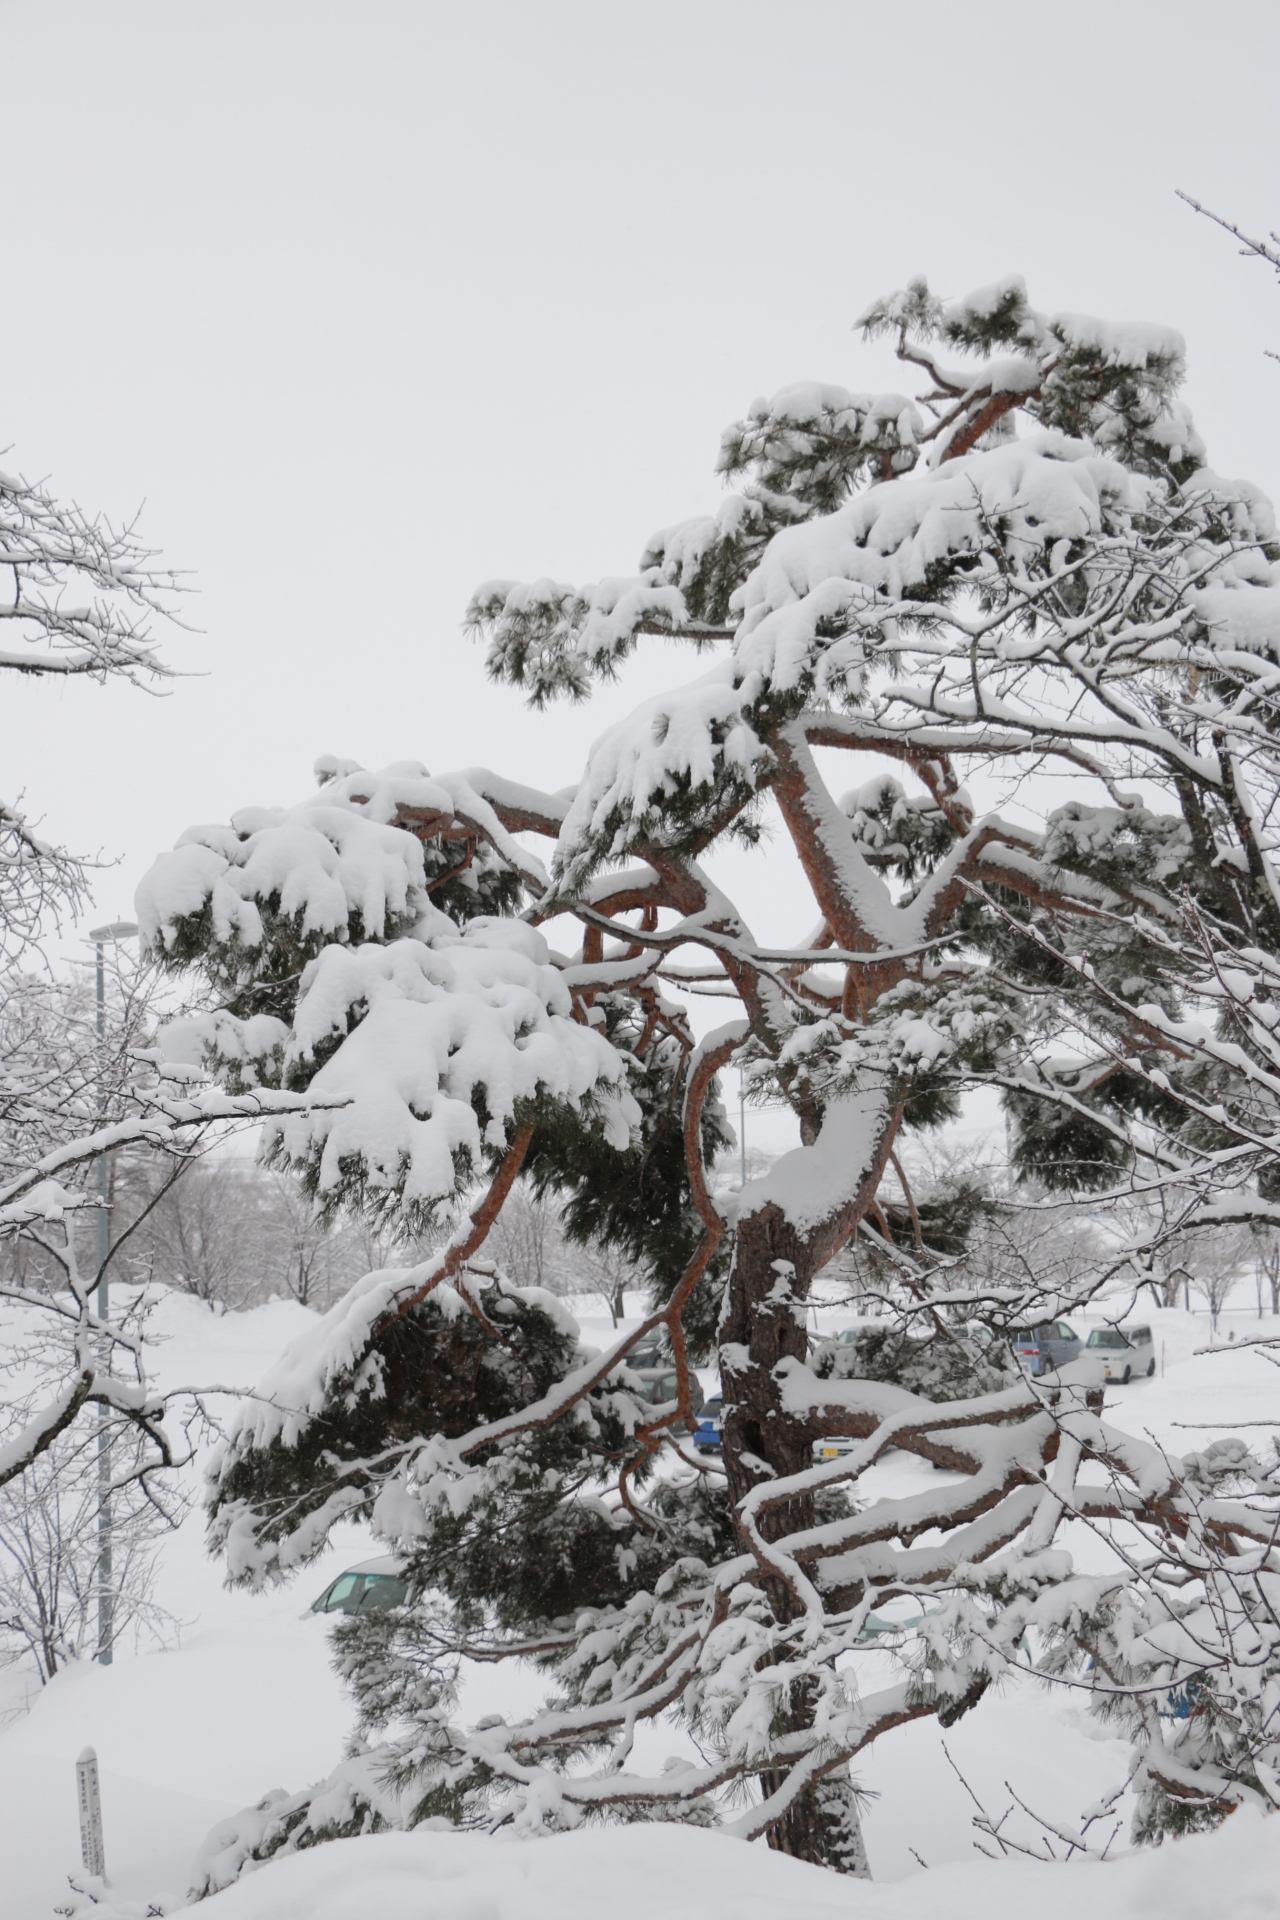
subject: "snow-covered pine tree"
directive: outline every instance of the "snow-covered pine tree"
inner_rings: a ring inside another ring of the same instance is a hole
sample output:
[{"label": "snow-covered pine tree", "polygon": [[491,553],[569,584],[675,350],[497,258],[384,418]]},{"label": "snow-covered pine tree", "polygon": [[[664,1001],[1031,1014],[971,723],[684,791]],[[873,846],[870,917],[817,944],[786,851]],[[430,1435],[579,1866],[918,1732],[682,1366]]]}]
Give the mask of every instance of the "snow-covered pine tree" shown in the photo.
[{"label": "snow-covered pine tree", "polygon": [[[651,631],[716,654],[704,673],[604,734],[570,798],[522,789],[499,775],[326,764],[312,801],[191,833],[144,883],[138,913],[172,963],[203,966],[226,1008],[180,1038],[230,1079],[344,1097],[346,1105],[283,1120],[272,1145],[325,1206],[361,1205],[418,1233],[466,1204],[449,1240],[419,1264],[371,1275],[283,1358],[242,1413],[217,1470],[212,1525],[235,1578],[261,1582],[312,1558],[338,1516],[364,1513],[412,1564],[417,1603],[341,1634],[366,1733],[389,1728],[388,1762],[419,1816],[543,1826],[599,1814],[705,1819],[734,1785],[752,1788],[732,1830],[846,1870],[857,1858],[850,1761],[880,1734],[924,1713],[949,1721],[976,1704],[1032,1625],[1051,1637],[1110,1614],[1132,1577],[1134,1537],[1212,1533],[1269,1553],[1273,1491],[1226,1503],[1203,1472],[1107,1426],[1087,1384],[1022,1379],[1001,1331],[1077,1303],[1042,1287],[950,1285],[947,1253],[929,1247],[898,1149],[904,1131],[945,1118],[973,1080],[1001,1084],[1014,1102],[1023,1154],[1058,1162],[1064,1185],[1108,1188],[1145,1146],[1149,996],[1174,1010],[1143,916],[1169,926],[1175,876],[1193,849],[1217,889],[1233,888],[1197,807],[1200,761],[1162,725],[1170,679],[1216,692],[1215,669],[1178,652],[1270,574],[1268,508],[1255,489],[1213,481],[1178,389],[1183,343],[1168,330],[1036,312],[1011,280],[947,308],[919,283],[864,315],[931,383],[921,401],[804,385],[759,403],[723,438],[721,472],[743,483],[715,515],[654,536],[634,577],[582,588],[491,583],[470,609],[494,673],[543,700],[583,696]],[[570,1228],[621,1244],[647,1267],[678,1390],[671,1406],[646,1406],[619,1343],[593,1353],[553,1301],[510,1286],[482,1257],[483,1238],[519,1171],[564,1197]],[[813,893],[816,926],[780,949],[760,941],[706,864],[725,839],[757,845],[765,806],[774,805]],[[855,1233],[874,1238],[901,1274],[901,1326],[885,1341],[812,1349],[805,1310],[814,1278]],[[705,1162],[725,1136],[714,1076],[732,1061],[796,1114],[802,1145],[735,1196],[712,1193]],[[542,1658],[558,1693],[533,1720],[458,1725],[449,1667],[459,1654]],[[724,1480],[680,1455],[671,1422],[688,1411],[688,1361],[714,1330],[725,1395]],[[899,1682],[862,1693],[856,1657],[871,1610],[906,1596],[927,1607]],[[671,1711],[687,1716],[706,1756],[651,1775],[627,1769],[637,1722]],[[1057,1537],[1065,1515],[1120,1529],[1130,1548],[1112,1579],[1079,1578]],[[1075,1084],[1052,1053],[1065,1024],[1140,1062]],[[892,1446],[946,1470],[903,1498],[869,1494],[865,1473]],[[710,984],[737,997],[739,1018],[696,1043],[677,993]],[[839,799],[818,756],[853,753],[890,764]],[[1163,816],[1115,784],[1141,766],[1179,805]],[[581,947],[556,955],[536,929],[561,914],[577,919]],[[1021,782],[1017,821],[982,804],[1009,777]],[[549,873],[527,851],[528,834],[556,842]],[[974,364],[941,367],[938,342]]]},{"label": "snow-covered pine tree", "polygon": [[[1183,343],[1168,331],[1035,313],[1015,280],[946,308],[919,282],[864,315],[866,333],[895,335],[899,358],[928,372],[932,421],[923,435],[896,400],[790,390],[724,436],[722,470],[755,480],[718,518],[653,540],[649,573],[578,596],[571,627],[532,620],[525,593],[494,587],[473,608],[491,623],[493,667],[540,697],[580,684],[581,658],[625,650],[628,626],[665,626],[665,608],[634,606],[637,590],[680,586],[691,629],[735,610],[715,589],[737,592],[739,660],[749,631],[774,689],[826,673],[849,638],[875,645],[842,688],[866,730],[860,744],[913,765],[937,752],[939,768],[1034,767],[1038,750],[1084,778],[1085,796],[1051,810],[1022,884],[969,868],[970,914],[995,907],[1011,938],[987,945],[991,974],[1038,990],[1048,1017],[1027,1021],[989,1077],[1003,1087],[1017,1125],[1017,1160],[1024,1174],[1071,1191],[1137,1193],[1153,1210],[1150,1236],[1091,1279],[1090,1292],[1128,1272],[1141,1285],[1162,1242],[1229,1219],[1276,1220],[1274,976],[1280,923],[1270,824],[1280,799],[1274,687],[1280,656],[1280,554],[1270,502],[1253,486],[1216,477],[1177,391]],[[1116,1607],[1136,1648],[1150,1635],[1137,1717],[1148,1754],[1142,1837],[1222,1813],[1245,1790],[1267,1805],[1277,1750],[1268,1707],[1280,1646],[1267,1621],[1272,1559],[1200,1513],[1200,1495],[1229,1488],[1273,1510],[1276,1475],[1235,1442],[1178,1473],[1180,1521]],[[1151,1704],[1150,1672],[1171,1632],[1183,1655],[1162,1676],[1196,1691],[1181,1772]],[[864,845],[883,853],[915,797],[875,784],[844,807]],[[1052,464],[1102,453],[1116,462],[1072,508]],[[771,544],[754,569],[729,581],[724,559],[751,519]],[[978,830],[1015,859],[1016,838],[962,804],[950,838]],[[840,511],[848,471],[875,449],[882,481]],[[927,482],[884,484],[920,466],[913,442],[932,441]],[[806,829],[788,812],[785,777],[774,789],[803,861]],[[915,897],[921,869],[898,847],[897,877]],[[778,674],[778,649],[799,638],[811,654]],[[1074,1029],[1073,1058],[1055,1058],[1052,1041],[1065,1023]],[[939,365],[940,346],[979,363],[962,371]],[[1043,431],[1019,443],[1010,430],[1019,412]],[[1069,876],[1095,887],[1092,903],[1070,890]],[[825,739],[805,714],[809,744]]]}]

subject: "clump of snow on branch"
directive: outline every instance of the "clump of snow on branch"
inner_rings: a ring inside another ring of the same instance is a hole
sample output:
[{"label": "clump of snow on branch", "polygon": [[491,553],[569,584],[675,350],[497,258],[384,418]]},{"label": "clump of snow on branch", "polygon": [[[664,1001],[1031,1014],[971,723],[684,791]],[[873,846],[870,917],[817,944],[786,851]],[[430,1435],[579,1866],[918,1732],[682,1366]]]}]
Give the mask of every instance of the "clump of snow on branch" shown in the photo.
[{"label": "clump of snow on branch", "polygon": [[[571,996],[540,934],[520,922],[477,918],[460,930],[436,914],[429,939],[402,940],[385,947],[327,948],[305,973],[285,1070],[293,1058],[310,1060],[336,1035],[342,1043],[309,1082],[315,1092],[348,1098],[340,1113],[319,1113],[287,1122],[280,1133],[284,1152],[297,1163],[319,1155],[317,1182],[321,1193],[340,1184],[344,1168],[358,1161],[371,1185],[397,1189],[406,1202],[433,1202],[457,1191],[459,1164],[478,1169],[486,1149],[499,1150],[521,1104],[545,1097],[579,1108],[589,1096],[609,1143],[624,1148],[640,1115],[626,1088],[624,1062],[601,1032],[574,1020]],[[483,1102],[485,1124],[477,1118],[476,1101]]]},{"label": "clump of snow on branch", "polygon": [[782,1155],[768,1172],[746,1183],[737,1198],[735,1214],[738,1221],[774,1205],[799,1232],[809,1231],[855,1195],[872,1164],[875,1148],[882,1132],[886,1102],[883,1095],[869,1091],[830,1101],[818,1138],[812,1147],[800,1147]]}]

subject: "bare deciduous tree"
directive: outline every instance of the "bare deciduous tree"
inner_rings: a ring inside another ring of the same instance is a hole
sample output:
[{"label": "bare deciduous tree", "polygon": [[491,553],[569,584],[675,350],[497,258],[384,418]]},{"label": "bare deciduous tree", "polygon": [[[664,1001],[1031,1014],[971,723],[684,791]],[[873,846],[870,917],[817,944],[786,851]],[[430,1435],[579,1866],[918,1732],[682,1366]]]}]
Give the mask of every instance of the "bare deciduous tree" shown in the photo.
[{"label": "bare deciduous tree", "polygon": [[[0,1299],[26,1312],[27,1331],[9,1357],[45,1384],[45,1399],[25,1420],[8,1407],[0,1417],[0,1487],[24,1472],[92,1405],[147,1437],[153,1465],[173,1465],[176,1458],[164,1421],[165,1403],[149,1386],[140,1336],[99,1312],[103,1275],[136,1276],[155,1211],[182,1176],[233,1128],[314,1102],[312,1097],[262,1090],[228,1095],[188,1067],[170,1068],[144,1045],[148,1015],[146,996],[108,995],[104,1035],[100,1040],[78,984],[10,974],[16,989],[0,999],[0,1246]],[[100,1213],[101,1197],[94,1174],[106,1160],[110,1232],[105,1249],[90,1256],[85,1216]]]},{"label": "bare deciduous tree", "polygon": [[502,1271],[518,1285],[544,1288],[553,1293],[594,1295],[604,1302],[615,1328],[626,1315],[626,1292],[643,1286],[643,1278],[621,1248],[594,1241],[584,1245],[570,1241],[563,1229],[559,1205],[552,1194],[537,1194],[521,1181],[516,1187],[489,1235],[488,1246]]},{"label": "bare deciduous tree", "polygon": [[[28,1471],[0,1490],[0,1664],[31,1663],[42,1685],[71,1660],[100,1653],[101,1568],[97,1525],[100,1506],[99,1460],[94,1439],[89,1435],[61,1434]],[[113,1493],[110,1597],[111,1644],[146,1635],[162,1643],[177,1627],[176,1619],[153,1596],[160,1538],[181,1516],[183,1505],[171,1492],[164,1510],[134,1483]]]},{"label": "bare deciduous tree", "polygon": [[260,1287],[265,1239],[261,1189],[251,1169],[225,1159],[214,1159],[192,1168],[160,1195],[138,1239],[133,1264],[140,1277],[153,1278],[204,1301],[231,1307],[243,1305]]},{"label": "bare deciduous tree", "polygon": [[508,1276],[519,1285],[542,1287],[549,1291],[565,1292],[566,1256],[564,1239],[560,1228],[558,1207],[552,1198],[535,1194],[524,1182],[517,1184],[489,1236],[489,1251]]},{"label": "bare deciduous tree", "polygon": [[297,1184],[247,1158],[212,1155],[160,1191],[166,1175],[153,1161],[140,1169],[140,1187],[129,1203],[138,1211],[152,1192],[156,1203],[132,1241],[127,1267],[136,1280],[155,1280],[225,1309],[240,1309],[281,1294],[323,1311],[359,1276],[394,1261],[394,1248],[361,1221],[322,1218]]},{"label": "bare deciduous tree", "polygon": [[588,1246],[567,1248],[565,1272],[568,1287],[576,1293],[587,1293],[599,1297],[607,1307],[614,1327],[618,1326],[627,1313],[626,1293],[642,1288],[645,1279],[620,1247],[595,1242]]},{"label": "bare deciduous tree", "polygon": [[[0,605],[0,673],[47,678],[125,679],[138,686],[170,675],[157,653],[149,626],[154,615],[173,621],[180,576],[155,564],[156,555],[141,543],[134,520],[117,529],[104,515],[89,516],[74,503],[59,502],[45,486],[0,471],[0,570],[12,585],[12,598]],[[87,894],[84,862],[41,837],[18,803],[0,802],[0,956],[11,961],[38,937],[42,924],[83,908]]]}]

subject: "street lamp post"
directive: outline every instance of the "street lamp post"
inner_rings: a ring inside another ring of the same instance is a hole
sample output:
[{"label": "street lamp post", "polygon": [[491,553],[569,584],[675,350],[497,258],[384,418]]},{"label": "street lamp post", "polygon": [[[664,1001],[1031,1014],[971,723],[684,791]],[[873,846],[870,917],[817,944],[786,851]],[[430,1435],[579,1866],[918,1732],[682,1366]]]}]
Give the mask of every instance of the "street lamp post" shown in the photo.
[{"label": "street lamp post", "polygon": [[[111,1665],[114,1630],[111,1485],[111,1443],[108,1407],[100,1402],[98,1413],[99,1508],[98,1515],[98,1662]],[[118,922],[91,931],[96,957],[96,1028],[99,1047],[99,1101],[104,1114],[107,1092],[103,1079],[105,1040],[105,944],[134,936],[138,928],[132,923]],[[110,1245],[108,1204],[109,1178],[106,1152],[97,1155],[97,1241],[96,1308],[99,1321],[107,1322],[109,1306],[108,1260]],[[111,1365],[110,1341],[105,1342],[107,1371]]]}]

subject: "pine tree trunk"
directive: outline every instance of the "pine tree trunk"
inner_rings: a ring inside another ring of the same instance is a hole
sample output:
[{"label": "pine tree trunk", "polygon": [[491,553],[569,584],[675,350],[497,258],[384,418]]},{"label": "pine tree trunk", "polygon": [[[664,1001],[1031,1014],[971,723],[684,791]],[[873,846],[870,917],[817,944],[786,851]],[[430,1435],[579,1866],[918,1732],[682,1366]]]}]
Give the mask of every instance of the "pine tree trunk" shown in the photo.
[{"label": "pine tree trunk", "polygon": [[[775,1207],[744,1220],[738,1232],[721,1357],[725,1402],[724,1457],[731,1498],[736,1503],[764,1478],[800,1472],[812,1463],[812,1442],[807,1425],[788,1416],[781,1404],[775,1369],[788,1356],[804,1361],[807,1351],[805,1302],[814,1269],[811,1247],[797,1236]],[[805,1789],[767,1833],[769,1847],[798,1859],[869,1878],[854,1790],[846,1770]],[[806,1494],[763,1515],[760,1529],[766,1539],[780,1538],[813,1524],[813,1502]],[[798,1605],[790,1588],[781,1581],[765,1583],[774,1617],[783,1623],[794,1616]],[[812,1723],[808,1699],[796,1699],[788,1716],[798,1728]],[[784,1773],[768,1769],[759,1776],[762,1796],[766,1797],[783,1785]]]},{"label": "pine tree trunk", "polygon": [[[736,1506],[760,1481],[801,1472],[812,1463],[812,1444],[807,1423],[789,1416],[782,1406],[775,1369],[787,1357],[803,1362],[807,1353],[805,1301],[814,1268],[810,1250],[773,1204],[743,1221],[738,1227],[726,1318],[721,1330],[721,1373],[725,1407],[723,1454],[730,1497]],[[765,1540],[779,1539],[813,1523],[812,1498],[805,1494],[762,1515],[760,1530]],[[793,1616],[796,1603],[790,1588],[780,1581],[767,1583],[766,1590],[776,1618],[784,1622]],[[750,1552],[750,1542],[741,1535],[740,1549]]]},{"label": "pine tree trunk", "polygon": [[[840,1248],[874,1197],[901,1117],[901,1107],[886,1107],[878,1139],[865,1166],[859,1193],[837,1213],[802,1236],[775,1202],[739,1218],[721,1333],[720,1366],[724,1398],[723,1455],[730,1498],[735,1508],[760,1483],[803,1472],[813,1465],[813,1429],[808,1418],[787,1412],[776,1373],[781,1362],[808,1358],[807,1299],[814,1276]],[[805,1789],[767,1833],[770,1847],[838,1871],[869,1877],[855,1795],[847,1770],[842,1769]],[[812,1494],[801,1494],[764,1512],[759,1519],[759,1533],[767,1543],[810,1528],[816,1518]],[[800,1611],[800,1601],[780,1576],[762,1583],[776,1621],[785,1625]],[[785,1717],[794,1731],[813,1724],[813,1707],[807,1688],[795,1688]],[[802,1142],[812,1146],[820,1127],[819,1113],[801,1114]],[[783,1786],[783,1772],[765,1769],[759,1777],[764,1798]],[[753,1543],[739,1526],[738,1548],[750,1554]]]},{"label": "pine tree trunk", "polygon": [[[798,1797],[785,1816],[768,1831],[768,1846],[784,1854],[867,1880],[871,1877],[861,1826],[856,1794],[847,1770],[841,1770],[817,1782]],[[781,1784],[781,1775],[761,1780],[766,1792]]]}]

